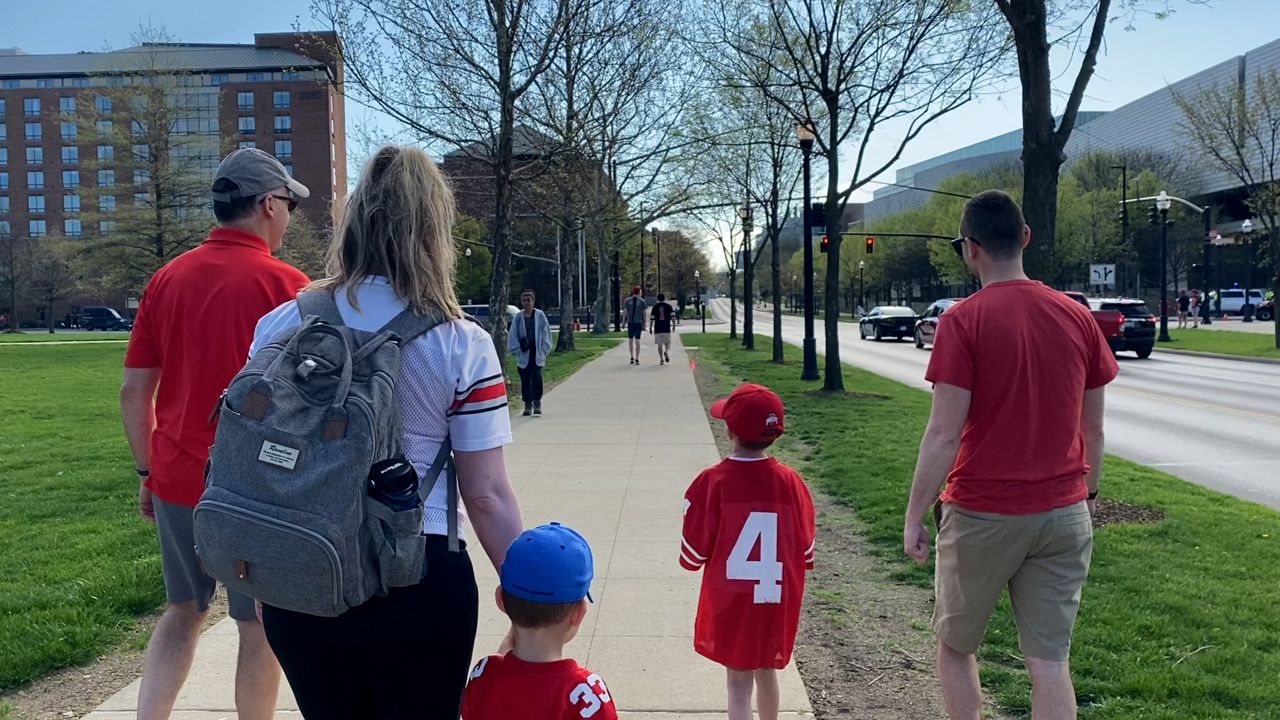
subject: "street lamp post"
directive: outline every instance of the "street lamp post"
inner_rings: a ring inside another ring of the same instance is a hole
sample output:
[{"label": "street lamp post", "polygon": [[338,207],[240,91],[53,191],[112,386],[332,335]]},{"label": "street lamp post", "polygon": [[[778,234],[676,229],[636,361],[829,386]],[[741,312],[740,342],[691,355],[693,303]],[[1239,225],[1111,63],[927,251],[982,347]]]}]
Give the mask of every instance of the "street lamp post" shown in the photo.
[{"label": "street lamp post", "polygon": [[706,331],[705,318],[705,306],[702,299],[702,296],[700,280],[700,271],[695,269],[694,275],[695,279],[695,291],[697,295],[697,301],[699,313],[701,317],[702,332],[704,335]]},{"label": "street lamp post", "polygon": [[816,354],[816,341],[814,335],[814,284],[813,280],[814,264],[812,240],[811,193],[811,156],[816,137],[816,133],[811,121],[807,119],[796,124],[795,129],[798,141],[803,157],[803,208],[804,278],[804,303],[805,301],[802,380],[815,381],[819,379]]},{"label": "street lamp post", "polygon": [[619,304],[620,285],[621,279],[620,275],[621,269],[618,245],[614,244],[613,269],[611,287],[611,308],[613,317],[614,331],[621,332],[621,318]]},{"label": "street lamp post", "polygon": [[1254,309],[1250,301],[1250,293],[1253,283],[1253,274],[1251,246],[1251,234],[1253,227],[1252,221],[1246,218],[1241,227],[1242,236],[1241,240],[1245,247],[1246,263],[1246,272],[1243,304],[1241,310],[1242,322],[1250,323],[1254,321]]},{"label": "street lamp post", "polygon": [[[1120,164],[1118,165],[1110,165],[1111,169],[1120,169],[1122,174],[1122,196],[1120,216],[1122,248],[1128,248],[1128,230],[1129,220],[1127,200],[1127,164]],[[1119,288],[1119,294],[1123,295],[1123,288]]]},{"label": "street lamp post", "polygon": [[753,275],[751,251],[752,213],[749,203],[744,201],[738,212],[743,228],[743,239],[742,248],[744,271],[743,301],[744,309],[742,346],[749,350],[754,349],[752,291]]},{"label": "street lamp post", "polygon": [[[471,261],[472,251],[470,247],[466,247],[464,252],[466,259],[466,280],[468,287],[468,293],[470,290],[469,284],[471,280]],[[467,304],[471,304],[472,300],[470,296],[468,296]]]},{"label": "street lamp post", "polygon": [[638,232],[640,268],[640,273],[639,286],[641,289],[641,298],[645,297],[646,293],[645,280],[646,280],[645,255],[645,246],[644,239],[647,234],[642,227]]},{"label": "street lamp post", "polygon": [[657,271],[656,288],[656,293],[662,293],[661,254],[661,240],[659,230],[655,227],[653,230],[654,241],[656,249],[656,267]]},{"label": "street lamp post", "polygon": [[1168,267],[1167,250],[1167,237],[1169,223],[1168,212],[1172,202],[1165,191],[1160,191],[1156,201],[1156,206],[1160,214],[1161,230],[1161,268],[1160,272],[1161,282],[1160,332],[1158,338],[1158,342],[1170,342],[1171,338],[1168,333],[1168,304],[1167,271]]},{"label": "street lamp post", "polygon": [[[858,308],[865,308],[864,283],[864,272],[866,264],[865,261],[859,261],[859,295]],[[855,309],[855,316],[857,313],[857,309]]]}]

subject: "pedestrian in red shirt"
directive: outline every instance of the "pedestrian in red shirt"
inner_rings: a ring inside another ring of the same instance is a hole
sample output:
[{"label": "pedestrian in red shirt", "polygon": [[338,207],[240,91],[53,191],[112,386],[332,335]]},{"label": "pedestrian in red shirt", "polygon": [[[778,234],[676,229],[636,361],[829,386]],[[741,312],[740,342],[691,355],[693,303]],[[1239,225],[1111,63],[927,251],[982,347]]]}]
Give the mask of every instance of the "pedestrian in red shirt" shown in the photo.
[{"label": "pedestrian in red shirt", "polygon": [[496,596],[499,609],[509,616],[513,626],[513,644],[509,652],[483,657],[474,668],[463,698],[461,714],[462,720],[617,720],[616,706],[602,678],[564,655],[564,648],[578,632],[588,610],[594,563],[589,545],[579,533],[555,522],[525,531],[511,545],[503,561]]},{"label": "pedestrian in red shirt", "polygon": [[734,448],[732,456],[701,473],[685,493],[683,531],[680,564],[689,571],[703,570],[693,643],[697,652],[727,668],[729,720],[751,719],[753,690],[760,720],[777,720],[780,702],[777,671],[790,663],[797,632],[806,573],[814,564],[815,512],[810,494],[800,474],[768,455],[767,448],[783,433],[785,417],[782,400],[765,386],[744,383],[727,398],[712,404],[711,415],[726,422]]},{"label": "pedestrian in red shirt", "polygon": [[[200,246],[176,258],[154,273],[142,297],[126,356],[120,407],[140,482],[139,507],[143,518],[157,526],[168,603],[148,643],[138,704],[138,720],[168,719],[194,658],[197,643],[215,588],[215,581],[202,571],[194,549],[192,512],[204,489],[203,474],[215,429],[211,419],[221,393],[246,360],[257,321],[276,306],[292,298],[309,280],[303,273],[271,255],[280,248],[298,198],[308,197],[308,188],[289,177],[280,161],[258,149],[242,149],[227,155],[218,168],[212,186],[213,209],[218,225]],[[229,613],[238,623],[240,647],[236,678],[236,705],[241,720],[269,719],[274,715],[280,672],[255,613],[253,599],[228,592]]]},{"label": "pedestrian in red shirt", "polygon": [[983,285],[982,290],[948,309],[939,327],[925,379],[935,384],[931,417],[922,442],[904,526],[904,551],[923,565],[929,561],[929,535],[922,518],[946,482],[938,535],[934,627],[938,637],[938,673],[947,710],[952,720],[979,720],[982,702],[975,655],[997,601],[1007,586],[1022,651],[1031,678],[1033,714],[1037,720],[1076,718],[1076,701],[1069,670],[1071,636],[1091,558],[1093,508],[1103,461],[1104,387],[1116,377],[1118,366],[1089,311],[1060,292],[1027,278],[1021,257],[1032,236],[1015,201],[1002,191],[986,191],[968,200],[954,248]]}]

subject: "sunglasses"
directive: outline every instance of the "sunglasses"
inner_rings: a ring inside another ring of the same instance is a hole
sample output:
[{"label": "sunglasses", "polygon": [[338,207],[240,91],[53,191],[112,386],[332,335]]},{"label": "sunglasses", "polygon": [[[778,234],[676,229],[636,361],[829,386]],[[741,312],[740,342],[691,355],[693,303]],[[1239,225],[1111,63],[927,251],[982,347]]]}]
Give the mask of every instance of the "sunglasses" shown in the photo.
[{"label": "sunglasses", "polygon": [[291,214],[295,211],[298,206],[298,201],[292,197],[288,196],[272,195],[268,195],[262,202],[266,202],[267,199],[272,198],[282,200],[287,203],[287,211]]},{"label": "sunglasses", "polygon": [[951,246],[957,255],[962,258],[964,254],[963,247],[966,242],[971,242],[979,247],[982,245],[975,238],[963,236],[961,236],[949,241]]}]

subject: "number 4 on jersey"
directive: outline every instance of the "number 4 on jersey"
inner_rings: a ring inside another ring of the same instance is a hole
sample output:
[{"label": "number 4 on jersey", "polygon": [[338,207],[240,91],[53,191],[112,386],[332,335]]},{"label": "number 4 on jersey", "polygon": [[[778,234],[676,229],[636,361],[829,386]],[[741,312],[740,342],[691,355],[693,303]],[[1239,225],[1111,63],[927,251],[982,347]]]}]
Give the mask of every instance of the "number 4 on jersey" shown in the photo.
[{"label": "number 4 on jersey", "polygon": [[[782,602],[782,586],[783,564],[777,559],[778,539],[778,514],[770,512],[751,512],[727,560],[726,579],[755,581],[754,602],[758,604],[776,604]],[[759,560],[751,560],[750,556],[758,541],[759,549]]]}]

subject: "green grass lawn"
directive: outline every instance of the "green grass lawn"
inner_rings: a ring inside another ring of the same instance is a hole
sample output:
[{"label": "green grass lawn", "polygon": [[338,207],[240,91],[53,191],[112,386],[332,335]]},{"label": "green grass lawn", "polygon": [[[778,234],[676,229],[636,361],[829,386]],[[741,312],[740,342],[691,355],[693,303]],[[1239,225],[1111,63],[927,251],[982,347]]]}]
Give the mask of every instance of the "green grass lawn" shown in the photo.
[{"label": "green grass lawn", "polygon": [[129,333],[125,331],[79,332],[58,332],[51,334],[46,331],[26,330],[20,333],[0,333],[0,343],[63,342],[97,341],[110,340],[122,341],[128,339]]},{"label": "green grass lawn", "polygon": [[[1108,456],[1102,487],[1104,497],[1163,510],[1167,518],[1158,524],[1109,526],[1096,532],[1092,569],[1075,634],[1072,663],[1083,719],[1229,719],[1280,718],[1280,620],[1275,594],[1280,585],[1280,513],[1199,487],[1145,467]],[[917,449],[929,412],[930,395],[846,365],[844,382],[851,392],[837,397],[814,391],[818,384],[799,381],[798,350],[789,365],[773,365],[767,351],[746,352],[724,335],[684,335],[685,344],[701,346],[700,357],[735,378],[764,383],[778,391],[788,406],[788,432],[782,442],[786,454],[808,452],[801,469],[808,480],[854,510],[865,524],[871,545],[880,553],[898,581],[930,586],[933,569],[918,567],[901,553],[901,530]],[[983,682],[991,696],[1012,714],[1029,714],[1029,685],[1020,657],[1007,600],[994,617],[980,655]]]},{"label": "green grass lawn", "polygon": [[1268,333],[1253,333],[1237,331],[1191,329],[1178,329],[1170,327],[1170,332],[1173,342],[1167,343],[1157,343],[1156,350],[1169,349],[1217,353],[1254,357],[1280,359],[1280,350],[1276,350],[1274,334]]}]

